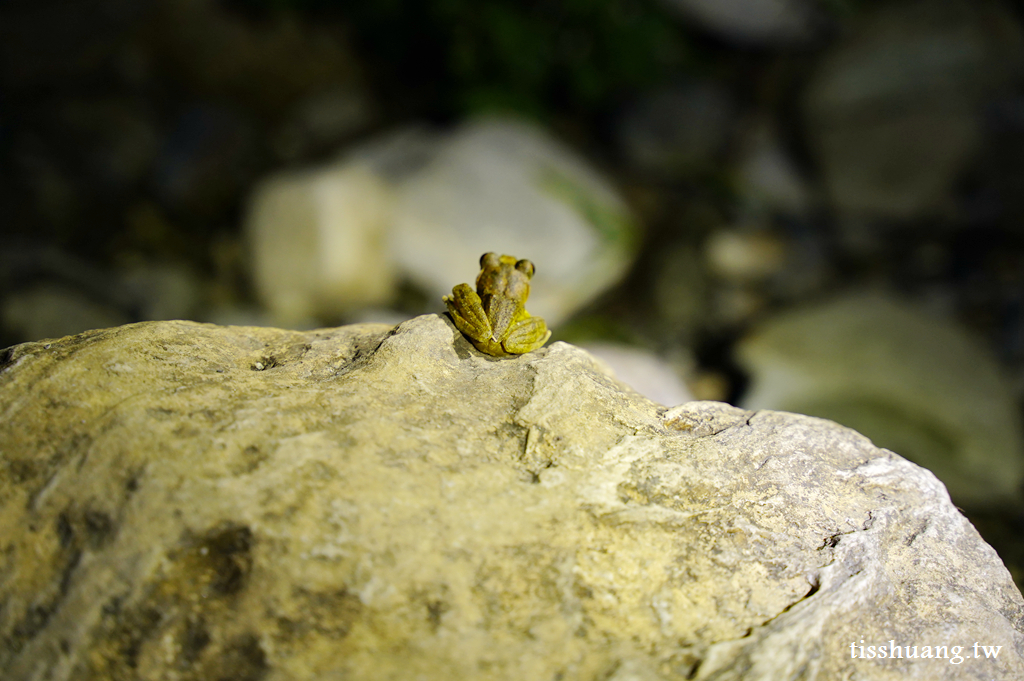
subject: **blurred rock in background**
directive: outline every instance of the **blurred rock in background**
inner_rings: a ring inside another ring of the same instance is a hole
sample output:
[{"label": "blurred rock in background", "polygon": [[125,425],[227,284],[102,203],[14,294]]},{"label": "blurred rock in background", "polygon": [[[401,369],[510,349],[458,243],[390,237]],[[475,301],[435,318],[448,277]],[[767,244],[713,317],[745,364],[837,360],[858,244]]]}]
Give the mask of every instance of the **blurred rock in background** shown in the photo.
[{"label": "blurred rock in background", "polygon": [[832,419],[870,437],[877,446],[889,448],[933,471],[945,483],[955,503],[976,507],[1020,502],[1020,486],[1024,471],[1024,435],[1017,403],[999,367],[984,348],[952,323],[930,317],[909,305],[880,295],[852,295],[809,308],[775,316],[752,334],[738,348],[738,357],[750,371],[754,382],[743,401],[745,407],[784,410]]},{"label": "blurred rock in background", "polygon": [[777,44],[781,45],[804,42],[816,34],[823,17],[816,3],[809,0],[661,0],[666,4],[703,27],[739,44]]},{"label": "blurred rock in background", "polygon": [[321,170],[284,174],[260,186],[252,200],[247,228],[253,247],[254,276],[261,298],[284,326],[313,317],[330,319],[366,307],[390,303],[396,272],[438,300],[460,281],[474,282],[482,253],[493,251],[531,258],[537,267],[528,308],[553,326],[617,281],[627,269],[639,238],[632,216],[613,188],[568,149],[533,126],[517,120],[487,119],[470,122],[450,135],[392,134],[358,147],[350,161],[343,160]]},{"label": "blurred rock in background", "polygon": [[666,406],[679,405],[693,400],[694,397],[679,376],[676,367],[671,363],[643,349],[623,344],[605,342],[585,344],[580,346],[606,364],[612,375],[648,399]]},{"label": "blurred rock in background", "polygon": [[619,145],[626,161],[639,172],[659,178],[678,179],[697,172],[705,172],[722,162],[722,153],[734,125],[735,105],[724,84],[712,81],[670,85],[642,96],[627,107],[616,130]]},{"label": "blurred rock in background", "polygon": [[529,303],[530,311],[554,326],[618,281],[630,265],[640,238],[636,222],[614,188],[581,157],[537,127],[518,120],[488,118],[469,122],[446,139],[430,162],[400,185],[395,211],[393,241],[395,258],[409,279],[437,298],[449,292],[453,284],[473,281],[479,269],[480,255],[491,250],[533,260],[536,267]]},{"label": "blurred rock in background", "polygon": [[854,31],[827,49],[804,93],[802,107],[810,149],[821,169],[829,194],[839,210],[904,220],[951,211],[951,191],[980,149],[984,107],[1012,89],[1020,79],[1024,65],[1024,38],[1018,20],[999,2],[968,2],[964,0],[918,0],[884,5],[864,18]]},{"label": "blurred rock in background", "polygon": [[316,318],[335,318],[363,307],[387,303],[395,292],[395,258],[388,247],[393,192],[383,179],[361,164],[337,164],[317,170],[285,171],[258,186],[251,201],[246,228],[251,247],[253,280],[260,299],[271,313],[273,322],[280,326],[313,325]]}]

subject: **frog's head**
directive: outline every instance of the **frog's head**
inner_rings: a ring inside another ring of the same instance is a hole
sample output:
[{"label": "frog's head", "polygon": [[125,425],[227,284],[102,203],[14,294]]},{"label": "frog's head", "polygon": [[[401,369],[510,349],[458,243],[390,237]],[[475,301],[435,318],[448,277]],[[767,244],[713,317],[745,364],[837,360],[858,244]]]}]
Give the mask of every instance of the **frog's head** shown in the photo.
[{"label": "frog's head", "polygon": [[480,262],[481,270],[476,281],[478,293],[482,299],[488,299],[493,296],[499,296],[512,300],[521,305],[525,303],[530,293],[529,281],[533,276],[535,269],[533,263],[525,258],[517,260],[514,256],[504,255],[499,256],[491,251],[481,256]]}]

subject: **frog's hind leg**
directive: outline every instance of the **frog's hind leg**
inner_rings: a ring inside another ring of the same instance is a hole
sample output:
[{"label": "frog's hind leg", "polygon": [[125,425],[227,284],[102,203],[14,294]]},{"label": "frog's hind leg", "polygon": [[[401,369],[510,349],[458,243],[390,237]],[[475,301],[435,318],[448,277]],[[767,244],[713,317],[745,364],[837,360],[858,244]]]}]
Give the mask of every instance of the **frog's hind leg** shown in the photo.
[{"label": "frog's hind leg", "polygon": [[512,324],[508,335],[502,342],[503,349],[510,354],[524,354],[537,349],[544,345],[550,337],[551,333],[546,327],[544,320],[538,317],[526,317]]},{"label": "frog's hind leg", "polygon": [[443,300],[456,327],[466,336],[475,340],[481,340],[490,338],[492,334],[492,329],[483,307],[480,297],[468,284],[457,284],[453,289],[451,296],[444,296]]},{"label": "frog's hind leg", "polygon": [[496,341],[506,336],[509,328],[513,326],[520,307],[515,301],[503,296],[490,296],[485,304],[485,311],[492,328],[491,338]]}]

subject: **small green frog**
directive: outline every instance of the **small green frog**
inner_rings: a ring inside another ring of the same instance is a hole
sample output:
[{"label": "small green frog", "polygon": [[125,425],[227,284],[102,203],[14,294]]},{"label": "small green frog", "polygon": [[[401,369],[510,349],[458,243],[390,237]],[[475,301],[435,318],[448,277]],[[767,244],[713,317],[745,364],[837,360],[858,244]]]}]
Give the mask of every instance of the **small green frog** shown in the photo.
[{"label": "small green frog", "polygon": [[534,266],[530,260],[487,252],[480,259],[481,270],[476,280],[476,292],[466,283],[455,285],[451,296],[442,297],[455,325],[480,351],[496,357],[523,354],[541,347],[551,335],[543,319],[531,316],[524,307],[530,291],[529,281],[534,273]]}]

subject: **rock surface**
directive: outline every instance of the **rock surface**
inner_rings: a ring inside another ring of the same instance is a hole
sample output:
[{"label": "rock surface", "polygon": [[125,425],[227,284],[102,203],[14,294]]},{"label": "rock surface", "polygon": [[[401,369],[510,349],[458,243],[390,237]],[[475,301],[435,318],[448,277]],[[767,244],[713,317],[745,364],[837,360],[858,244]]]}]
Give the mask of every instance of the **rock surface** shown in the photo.
[{"label": "rock surface", "polygon": [[[934,476],[842,426],[810,417],[694,402],[667,410],[627,390],[577,348],[559,342],[522,357],[498,360],[480,355],[441,317],[426,315],[398,326],[366,325],[303,332],[171,322],[145,323],[13,347],[0,356],[0,672],[3,679],[616,679],[1015,679],[1024,676],[1024,602],[998,558],[952,505]],[[851,644],[885,646],[891,641],[939,656],[898,660],[851,657]],[[998,659],[974,659],[974,643],[1000,647]]]}]

